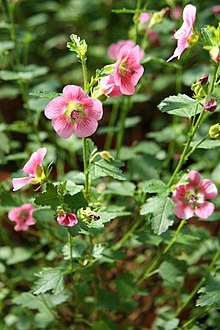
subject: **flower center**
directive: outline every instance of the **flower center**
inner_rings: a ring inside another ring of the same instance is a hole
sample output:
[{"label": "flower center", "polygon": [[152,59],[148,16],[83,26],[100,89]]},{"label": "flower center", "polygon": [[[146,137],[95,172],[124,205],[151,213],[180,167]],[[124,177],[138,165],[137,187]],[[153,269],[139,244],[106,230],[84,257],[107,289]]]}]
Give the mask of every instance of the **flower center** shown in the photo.
[{"label": "flower center", "polygon": [[75,103],[71,101],[70,100],[67,104],[67,109],[66,107],[65,115],[67,116],[74,122],[81,118],[85,117],[85,113],[84,110],[83,105],[79,103]]},{"label": "flower center", "polygon": [[197,201],[197,197],[196,196],[192,194],[193,195],[189,195],[188,199],[189,197],[189,203],[196,203]]},{"label": "flower center", "polygon": [[26,210],[22,211],[21,211],[19,215],[19,220],[23,223],[25,223],[27,220],[29,215],[28,211],[24,211]]},{"label": "flower center", "polygon": [[127,59],[125,58],[121,63],[119,66],[119,70],[118,70],[120,75],[124,77],[131,76],[134,74],[135,74],[135,70],[133,68],[126,64]]}]

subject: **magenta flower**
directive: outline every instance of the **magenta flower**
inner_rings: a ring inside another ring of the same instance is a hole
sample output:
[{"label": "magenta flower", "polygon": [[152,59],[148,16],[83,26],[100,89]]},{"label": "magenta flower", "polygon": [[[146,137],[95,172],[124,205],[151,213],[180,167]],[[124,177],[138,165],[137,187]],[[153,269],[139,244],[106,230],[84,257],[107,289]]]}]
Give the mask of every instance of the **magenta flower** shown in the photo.
[{"label": "magenta flower", "polygon": [[72,213],[65,213],[63,214],[62,214],[57,217],[57,222],[58,220],[59,224],[64,226],[71,227],[77,224],[78,223],[78,219],[76,215]]},{"label": "magenta flower", "polygon": [[174,52],[174,53],[167,61],[167,62],[172,60],[172,59],[176,57],[179,59],[184,50],[188,47],[188,41],[189,37],[193,34],[192,29],[193,31],[193,26],[195,21],[196,13],[196,7],[190,4],[187,4],[183,11],[183,23],[179,30],[176,31],[173,37],[173,39],[177,39],[177,47]]},{"label": "magenta flower", "polygon": [[16,178],[12,179],[13,191],[16,191],[27,184],[37,184],[43,181],[45,178],[44,170],[42,166],[42,162],[47,150],[44,146],[43,148],[39,148],[36,152],[33,153],[29,160],[25,165],[22,170],[25,174],[28,174],[28,177]]},{"label": "magenta flower", "polygon": [[215,99],[211,99],[210,101],[205,103],[204,105],[204,109],[210,112],[214,112],[217,107],[217,105],[218,105],[216,100]]},{"label": "magenta flower", "polygon": [[8,214],[8,218],[12,221],[16,222],[16,224],[14,228],[15,231],[26,231],[29,227],[30,226],[35,224],[37,222],[36,221],[32,215],[36,208],[34,208],[31,204],[28,203],[24,204],[20,207],[12,208]]},{"label": "magenta flower", "polygon": [[203,219],[207,218],[213,213],[214,209],[214,204],[205,200],[206,199],[211,199],[216,197],[218,193],[217,189],[214,183],[208,179],[204,179],[201,183],[201,176],[199,172],[195,171],[190,171],[188,177],[189,183],[180,185],[173,191],[172,199],[176,205],[174,209],[174,212],[177,217],[181,219],[187,219],[191,218],[195,215]]},{"label": "magenta flower", "polygon": [[121,92],[119,87],[115,85],[114,79],[114,75],[113,74],[104,77],[100,79],[100,87],[102,91],[102,93],[110,97],[116,97],[122,95],[122,92]]},{"label": "magenta flower", "polygon": [[[131,40],[121,40],[121,41],[111,44],[108,49],[108,55],[110,58],[114,60],[118,58],[120,49],[124,46],[127,45],[125,46],[135,47],[135,43]],[[140,53],[140,61],[144,56],[144,52],[141,48],[139,49]]]},{"label": "magenta flower", "polygon": [[114,74],[114,82],[116,86],[118,86],[122,94],[128,95],[132,95],[135,91],[135,87],[143,74],[144,70],[143,66],[139,64],[140,60],[140,49],[138,45],[134,47],[132,47],[125,45],[120,49],[118,59],[115,65]]},{"label": "magenta flower", "polygon": [[63,96],[59,96],[50,101],[45,110],[45,115],[48,119],[52,119],[52,124],[57,134],[61,137],[65,139],[69,138],[74,132],[76,136],[81,138],[90,136],[96,131],[98,126],[98,122],[102,117],[103,113],[102,104],[99,100],[91,98],[85,93],[81,87],[73,85],[68,85],[63,88]]}]

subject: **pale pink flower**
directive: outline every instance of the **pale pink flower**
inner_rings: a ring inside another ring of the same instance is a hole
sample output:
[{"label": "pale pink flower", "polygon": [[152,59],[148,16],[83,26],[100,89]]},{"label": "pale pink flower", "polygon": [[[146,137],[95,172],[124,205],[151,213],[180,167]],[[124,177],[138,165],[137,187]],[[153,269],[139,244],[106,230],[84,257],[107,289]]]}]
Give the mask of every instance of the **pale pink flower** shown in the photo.
[{"label": "pale pink flower", "polygon": [[47,150],[44,146],[43,148],[39,148],[36,152],[33,153],[29,160],[24,166],[22,170],[25,174],[28,174],[28,177],[26,177],[16,178],[12,179],[13,191],[16,191],[27,184],[37,184],[44,180],[45,178],[44,170],[42,166],[42,162]]},{"label": "pale pink flower", "polygon": [[102,104],[99,100],[91,98],[85,93],[81,87],[73,85],[68,85],[63,88],[63,96],[59,96],[50,101],[45,110],[45,115],[48,119],[52,119],[52,124],[57,134],[61,137],[66,139],[70,137],[73,133],[80,138],[85,137],[91,136],[97,129],[98,125],[98,121],[102,118],[103,112]]},{"label": "pale pink flower", "polygon": [[[120,49],[124,46],[127,45],[125,46],[135,47],[135,43],[131,40],[121,40],[121,41],[111,44],[108,49],[108,56],[112,59],[114,60],[118,58]],[[140,47],[139,50],[140,54],[140,58],[141,60],[144,56],[144,52]]]},{"label": "pale pink flower", "polygon": [[10,210],[10,211],[8,214],[8,218],[12,221],[16,222],[16,224],[14,228],[15,231],[26,231],[29,227],[30,226],[35,224],[37,222],[36,221],[32,215],[36,208],[34,208],[31,204],[27,203],[25,204],[24,204],[20,207],[16,207]]},{"label": "pale pink flower", "polygon": [[115,85],[114,79],[114,75],[113,74],[104,77],[100,79],[100,87],[102,91],[102,93],[110,97],[114,97],[122,95],[122,94],[119,87]]},{"label": "pale pink flower", "polygon": [[137,84],[142,75],[143,75],[144,69],[142,65],[140,65],[140,49],[138,45],[134,47],[132,47],[125,45],[120,49],[117,62],[116,61],[114,72],[114,82],[116,86],[118,86],[122,94],[128,95],[132,95],[135,91],[135,87]]},{"label": "pale pink flower", "polygon": [[171,18],[175,20],[178,20],[180,18],[181,14],[181,6],[177,5],[175,7],[171,9],[171,13],[169,14],[171,14]]},{"label": "pale pink flower", "polygon": [[176,204],[174,212],[177,217],[181,219],[187,219],[191,218],[195,215],[200,218],[205,219],[209,217],[213,213],[215,208],[214,204],[205,200],[206,199],[211,199],[216,197],[218,193],[217,189],[214,183],[208,179],[204,179],[201,183],[201,176],[199,172],[195,171],[191,171],[188,175],[188,183],[179,185],[173,192],[172,199]]},{"label": "pale pink flower", "polygon": [[148,12],[144,12],[140,14],[139,19],[140,22],[143,23],[149,22],[151,18],[151,16]]},{"label": "pale pink flower", "polygon": [[77,224],[78,223],[78,219],[76,215],[72,213],[65,213],[63,214],[62,214],[57,217],[57,222],[58,220],[59,224],[64,226],[71,227]]},{"label": "pale pink flower", "polygon": [[174,52],[174,54],[166,61],[169,61],[176,57],[179,59],[184,50],[188,47],[188,41],[189,37],[193,34],[192,29],[193,31],[193,26],[195,21],[196,13],[196,7],[190,4],[187,4],[183,11],[183,23],[179,30],[177,30],[172,38],[177,40],[177,47]]}]

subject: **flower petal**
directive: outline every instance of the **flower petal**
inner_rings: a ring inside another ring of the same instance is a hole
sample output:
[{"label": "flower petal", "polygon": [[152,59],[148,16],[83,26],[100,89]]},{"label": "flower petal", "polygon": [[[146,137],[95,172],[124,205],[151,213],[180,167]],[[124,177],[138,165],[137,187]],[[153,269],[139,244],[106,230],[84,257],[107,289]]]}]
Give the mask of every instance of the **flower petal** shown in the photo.
[{"label": "flower petal", "polygon": [[193,170],[191,171],[190,171],[188,175],[189,183],[190,187],[194,188],[198,187],[201,179],[201,176],[199,172]]},{"label": "flower petal", "polygon": [[199,190],[199,196],[200,194],[205,198],[215,198],[217,196],[218,192],[217,188],[214,183],[210,180],[209,179],[205,179],[201,182]]},{"label": "flower petal", "polygon": [[197,206],[195,212],[197,216],[203,219],[207,219],[214,211],[215,207],[213,203],[205,201],[206,202],[200,203],[202,204],[197,204]]},{"label": "flower petal", "polygon": [[66,110],[68,100],[62,96],[58,96],[49,102],[44,111],[45,116],[49,119],[52,119],[57,117],[63,114]]},{"label": "flower petal", "polygon": [[52,119],[52,124],[57,134],[61,137],[65,139],[69,138],[72,135],[73,131],[73,124],[71,120],[64,116],[59,116],[59,117]]},{"label": "flower petal", "polygon": [[90,136],[95,133],[96,129],[97,131],[98,124],[97,120],[96,120],[92,118],[85,118],[79,122],[75,122],[73,126],[74,133],[79,137],[82,138]]},{"label": "flower petal", "polygon": [[69,101],[80,103],[85,99],[89,98],[89,96],[85,93],[81,87],[74,85],[68,85],[63,88],[63,93],[66,99]]},{"label": "flower petal", "polygon": [[187,220],[188,219],[193,217],[194,215],[194,209],[190,206],[186,204],[178,203],[174,209],[174,213],[178,218]]},{"label": "flower petal", "polygon": [[36,173],[37,166],[42,164],[43,159],[46,154],[47,150],[44,146],[43,148],[39,148],[36,152],[33,153],[28,162],[24,165],[23,170],[23,172],[34,177]]},{"label": "flower petal", "polygon": [[34,179],[29,177],[24,177],[22,178],[16,178],[12,179],[13,191],[17,191],[18,190],[27,184],[28,184]]},{"label": "flower petal", "polygon": [[175,203],[182,202],[184,202],[186,195],[187,188],[186,185],[179,185],[173,192],[172,199]]}]

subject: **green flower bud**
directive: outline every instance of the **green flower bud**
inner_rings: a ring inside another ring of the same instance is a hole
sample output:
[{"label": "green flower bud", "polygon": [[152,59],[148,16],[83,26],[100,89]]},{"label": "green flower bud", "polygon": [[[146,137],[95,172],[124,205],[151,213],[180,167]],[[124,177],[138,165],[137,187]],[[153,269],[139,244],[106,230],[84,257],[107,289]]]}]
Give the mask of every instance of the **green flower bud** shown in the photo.
[{"label": "green flower bud", "polygon": [[219,124],[212,125],[209,130],[208,134],[211,139],[215,139],[219,137],[220,133],[220,124],[218,123]]}]

